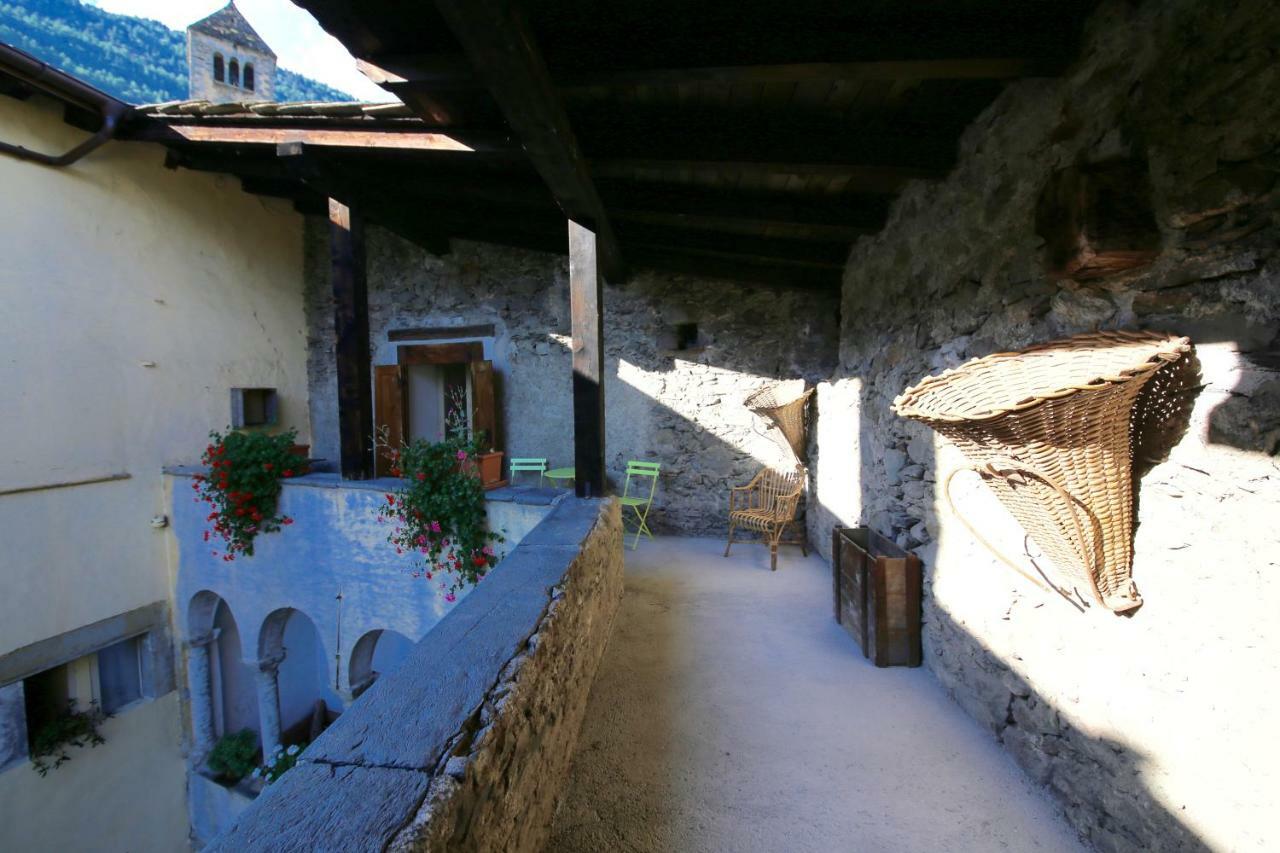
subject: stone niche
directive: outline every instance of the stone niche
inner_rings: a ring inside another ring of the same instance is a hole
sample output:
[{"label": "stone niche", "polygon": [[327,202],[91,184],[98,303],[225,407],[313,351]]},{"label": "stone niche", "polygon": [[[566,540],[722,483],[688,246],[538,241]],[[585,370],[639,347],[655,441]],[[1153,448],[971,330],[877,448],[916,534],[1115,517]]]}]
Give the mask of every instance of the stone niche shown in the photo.
[{"label": "stone niche", "polygon": [[1160,252],[1160,234],[1152,207],[1152,190],[1145,159],[1124,158],[1062,168],[1051,175],[1040,197],[1036,212],[1036,233],[1044,240],[1049,275],[1053,278],[1083,280],[1095,279],[1150,264]]}]

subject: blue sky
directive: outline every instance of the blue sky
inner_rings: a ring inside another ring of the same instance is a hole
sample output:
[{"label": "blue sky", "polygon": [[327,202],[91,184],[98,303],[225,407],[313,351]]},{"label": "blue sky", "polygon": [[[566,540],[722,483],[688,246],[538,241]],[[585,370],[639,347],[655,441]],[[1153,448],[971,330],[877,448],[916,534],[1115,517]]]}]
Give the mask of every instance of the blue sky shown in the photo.
[{"label": "blue sky", "polygon": [[[394,97],[369,81],[356,69],[354,61],[339,42],[323,31],[311,16],[288,0],[237,0],[237,7],[254,28],[277,54],[280,65],[349,93],[359,99],[374,101],[394,101]],[[227,0],[84,0],[88,4],[108,11],[155,19],[176,30],[185,30],[186,26],[222,7]]]}]

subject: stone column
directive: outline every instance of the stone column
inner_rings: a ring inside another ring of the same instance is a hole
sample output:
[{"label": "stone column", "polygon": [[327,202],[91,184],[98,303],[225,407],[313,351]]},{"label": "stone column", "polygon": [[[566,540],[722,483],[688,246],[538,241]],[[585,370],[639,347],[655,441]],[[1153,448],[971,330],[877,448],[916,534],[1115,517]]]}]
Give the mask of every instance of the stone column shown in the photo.
[{"label": "stone column", "polygon": [[197,763],[207,755],[213,747],[215,739],[215,725],[211,646],[219,636],[216,629],[204,635],[189,639],[187,643],[187,651],[190,705],[193,745],[193,757]]},{"label": "stone column", "polygon": [[264,761],[268,761],[281,744],[281,727],[278,685],[278,668],[285,656],[282,654],[249,663],[255,668],[255,677],[257,689],[261,740]]}]

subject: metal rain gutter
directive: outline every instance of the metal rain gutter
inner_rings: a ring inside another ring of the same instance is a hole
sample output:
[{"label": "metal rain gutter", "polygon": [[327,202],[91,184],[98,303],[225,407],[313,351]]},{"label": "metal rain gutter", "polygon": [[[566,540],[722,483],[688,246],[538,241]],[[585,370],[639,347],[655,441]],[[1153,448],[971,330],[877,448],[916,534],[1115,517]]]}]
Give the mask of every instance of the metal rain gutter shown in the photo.
[{"label": "metal rain gutter", "polygon": [[32,150],[0,140],[0,153],[55,168],[63,167],[74,163],[114,138],[123,120],[132,115],[133,107],[30,55],[9,45],[0,44],[0,72],[12,77],[30,87],[40,90],[61,100],[93,111],[101,117],[102,125],[96,133],[75,147],[58,156]]}]

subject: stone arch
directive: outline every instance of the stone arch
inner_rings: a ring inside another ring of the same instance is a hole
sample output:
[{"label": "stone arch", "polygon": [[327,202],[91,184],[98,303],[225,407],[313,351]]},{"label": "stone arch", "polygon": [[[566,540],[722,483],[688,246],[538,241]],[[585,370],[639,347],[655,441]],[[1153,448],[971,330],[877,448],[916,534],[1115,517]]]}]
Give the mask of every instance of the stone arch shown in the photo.
[{"label": "stone arch", "polygon": [[303,611],[284,607],[268,616],[259,637],[259,648],[263,660],[278,659],[277,678],[281,730],[286,742],[290,742],[289,732],[293,729],[295,738],[305,739],[318,702],[323,702],[330,715],[343,706],[335,685],[336,674],[316,623]]},{"label": "stone arch", "polygon": [[218,605],[223,602],[220,596],[209,590],[201,590],[191,597],[187,610],[187,622],[186,626],[187,636],[192,639],[204,637],[212,631]]},{"label": "stone arch", "polygon": [[380,674],[391,670],[399,663],[412,647],[412,641],[398,632],[387,629],[377,629],[365,633],[357,642],[351,652],[348,670],[348,682],[353,694],[358,695],[370,686]]},{"label": "stone arch", "polygon": [[225,60],[221,53],[215,53],[213,57],[213,77],[216,82],[225,82]]},{"label": "stone arch", "polygon": [[213,644],[216,654],[212,666],[215,727],[219,734],[230,734],[246,729],[260,731],[259,713],[253,668],[244,661],[241,633],[233,612],[226,600],[220,600],[214,615],[214,625],[217,630],[217,637]]},{"label": "stone arch", "polygon": [[187,654],[192,726],[197,754],[207,754],[217,736],[244,729],[259,730],[259,719],[252,670],[243,662],[239,629],[228,603],[212,590],[201,590],[190,598],[186,614]]},{"label": "stone arch", "polygon": [[243,83],[243,88],[249,91],[254,91],[255,87],[255,78],[254,67],[252,63],[246,62],[243,67],[242,77]]},{"label": "stone arch", "polygon": [[227,81],[230,86],[236,87],[240,87],[240,68],[239,61],[234,58],[229,61],[228,68]]},{"label": "stone arch", "polygon": [[259,660],[269,660],[283,657],[285,653],[284,642],[284,630],[291,616],[298,611],[291,607],[283,607],[273,611],[265,618],[259,631],[257,654]]}]

